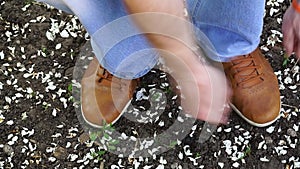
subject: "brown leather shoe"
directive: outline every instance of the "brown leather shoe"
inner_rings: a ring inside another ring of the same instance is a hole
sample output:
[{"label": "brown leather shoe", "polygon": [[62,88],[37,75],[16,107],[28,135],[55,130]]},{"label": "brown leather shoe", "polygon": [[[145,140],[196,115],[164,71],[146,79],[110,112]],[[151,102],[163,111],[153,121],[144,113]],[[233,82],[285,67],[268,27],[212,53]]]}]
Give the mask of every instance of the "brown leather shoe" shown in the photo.
[{"label": "brown leather shoe", "polygon": [[100,66],[96,58],[94,58],[90,63],[81,81],[81,102],[82,114],[85,121],[90,125],[94,127],[101,128],[104,124],[115,123],[130,103],[134,90],[137,84],[137,80],[127,80],[118,78],[113,76],[106,70]]},{"label": "brown leather shoe", "polygon": [[281,104],[280,99],[280,95],[277,78],[274,73],[272,68],[268,62],[264,57],[258,48],[251,53],[247,55],[241,56],[236,57],[229,62],[223,63],[224,69],[227,77],[231,83],[232,88],[233,92],[232,103],[232,108],[244,119],[249,123],[255,126],[260,127],[264,127],[269,125],[276,121],[279,117],[280,108]]}]

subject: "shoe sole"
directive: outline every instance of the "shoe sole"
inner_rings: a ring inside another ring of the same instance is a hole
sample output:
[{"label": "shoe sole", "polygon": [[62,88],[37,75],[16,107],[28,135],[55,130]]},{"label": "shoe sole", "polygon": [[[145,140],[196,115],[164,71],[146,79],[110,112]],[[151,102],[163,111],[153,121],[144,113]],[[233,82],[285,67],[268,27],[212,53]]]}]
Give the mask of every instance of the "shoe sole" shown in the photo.
[{"label": "shoe sole", "polygon": [[[278,116],[273,120],[269,122],[265,123],[257,123],[250,120],[241,113],[234,105],[235,104],[229,103],[233,110],[241,117],[247,122],[252,125],[256,127],[266,127],[272,124],[280,118],[280,111],[278,112]],[[281,101],[280,103],[280,110],[281,108]]]},{"label": "shoe sole", "polygon": [[[90,122],[85,118],[82,107],[81,105],[81,114],[83,118],[84,122],[93,127],[96,128],[100,129],[104,127]],[[113,124],[112,125],[116,123],[119,119],[125,112],[131,103],[131,101],[130,99],[123,109],[119,116],[112,122],[109,124]]]}]

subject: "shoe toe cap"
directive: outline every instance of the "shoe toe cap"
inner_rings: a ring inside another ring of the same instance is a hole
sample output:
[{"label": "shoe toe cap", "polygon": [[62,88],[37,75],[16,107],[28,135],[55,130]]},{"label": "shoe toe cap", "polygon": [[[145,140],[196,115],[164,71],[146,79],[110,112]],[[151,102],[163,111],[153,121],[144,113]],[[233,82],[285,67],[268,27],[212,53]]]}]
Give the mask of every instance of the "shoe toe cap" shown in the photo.
[{"label": "shoe toe cap", "polygon": [[237,101],[235,101],[234,106],[235,104],[234,110],[244,119],[249,123],[255,126],[259,127],[263,127],[267,126],[271,124],[277,120],[280,114],[280,109],[281,105],[280,98],[280,94],[273,91],[272,95],[267,95],[267,94],[245,98],[241,100]]}]

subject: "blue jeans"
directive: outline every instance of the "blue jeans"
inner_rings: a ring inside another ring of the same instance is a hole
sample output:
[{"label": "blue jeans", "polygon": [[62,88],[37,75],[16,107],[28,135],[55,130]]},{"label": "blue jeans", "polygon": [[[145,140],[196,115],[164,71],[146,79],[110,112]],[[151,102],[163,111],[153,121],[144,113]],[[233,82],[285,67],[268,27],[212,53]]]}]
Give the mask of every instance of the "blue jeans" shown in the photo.
[{"label": "blue jeans", "polygon": [[[129,79],[141,77],[147,73],[157,62],[159,55],[155,49],[151,45],[143,34],[138,30],[128,16],[123,0],[37,0],[49,4],[66,12],[74,14],[78,17],[85,28],[92,38],[92,46],[96,56],[101,65],[117,77]],[[250,53],[258,46],[260,39],[260,35],[262,31],[265,2],[264,0],[192,0],[187,0],[187,6],[191,21],[195,28],[195,35],[200,46],[204,48],[210,58],[216,61],[228,61],[231,57]],[[212,45],[205,47],[207,42],[202,39],[208,39]]]}]

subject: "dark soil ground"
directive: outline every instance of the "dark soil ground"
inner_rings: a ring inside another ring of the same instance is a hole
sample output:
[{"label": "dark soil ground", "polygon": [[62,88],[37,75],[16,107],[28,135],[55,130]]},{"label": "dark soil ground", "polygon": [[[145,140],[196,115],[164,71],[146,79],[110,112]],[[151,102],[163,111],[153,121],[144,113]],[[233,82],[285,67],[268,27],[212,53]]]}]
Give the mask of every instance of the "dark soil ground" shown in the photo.
[{"label": "dark soil ground", "polygon": [[[231,113],[229,124],[220,126],[211,126],[201,121],[195,120],[182,114],[174,87],[165,73],[155,69],[142,78],[133,100],[133,105],[116,124],[97,131],[92,130],[89,137],[79,115],[75,89],[79,81],[73,75],[76,70],[81,57],[88,56],[83,51],[84,47],[90,48],[88,44],[88,36],[77,18],[42,4],[27,0],[1,0],[0,5],[0,168],[102,168],[109,169],[128,168],[189,169],[200,168],[215,169],[219,168],[268,169],[287,169],[300,168],[300,137],[299,128],[300,124],[299,113],[300,104],[299,97],[300,81],[299,64],[293,55],[288,62],[284,63],[283,55],[281,25],[283,14],[289,5],[289,1],[275,1],[271,0],[266,3],[265,25],[260,46],[273,67],[278,78],[282,104],[281,113],[281,118],[274,124],[265,128],[255,128],[244,121],[234,113]],[[144,112],[145,116],[140,115],[139,111]],[[166,107],[161,112],[160,107]]]}]

